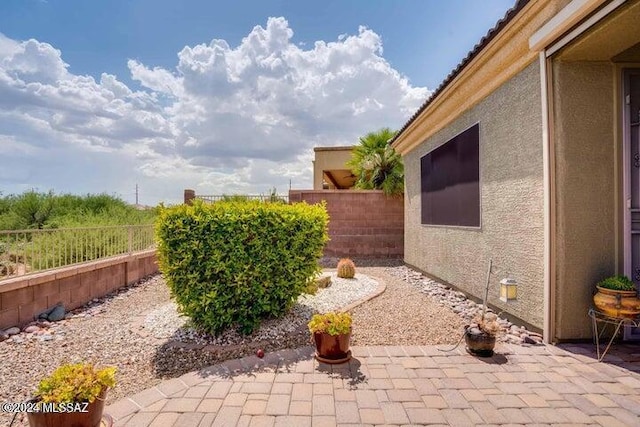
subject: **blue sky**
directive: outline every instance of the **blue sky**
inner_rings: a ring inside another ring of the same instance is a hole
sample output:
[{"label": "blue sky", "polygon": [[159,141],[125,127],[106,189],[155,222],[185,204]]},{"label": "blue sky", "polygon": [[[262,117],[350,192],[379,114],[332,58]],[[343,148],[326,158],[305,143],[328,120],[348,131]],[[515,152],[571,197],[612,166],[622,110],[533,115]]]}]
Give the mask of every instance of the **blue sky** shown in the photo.
[{"label": "blue sky", "polygon": [[0,154],[9,161],[0,173],[0,189],[4,194],[31,188],[77,193],[102,192],[118,194],[131,202],[136,181],[140,184],[142,203],[179,202],[183,188],[195,188],[198,193],[263,193],[273,186],[284,192],[290,179],[294,188],[310,188],[312,146],[355,144],[359,135],[386,125],[397,129],[514,2],[505,0],[403,1],[267,1],[233,2],[140,0],[81,1],[77,0],[3,0],[0,4],[0,118]]}]

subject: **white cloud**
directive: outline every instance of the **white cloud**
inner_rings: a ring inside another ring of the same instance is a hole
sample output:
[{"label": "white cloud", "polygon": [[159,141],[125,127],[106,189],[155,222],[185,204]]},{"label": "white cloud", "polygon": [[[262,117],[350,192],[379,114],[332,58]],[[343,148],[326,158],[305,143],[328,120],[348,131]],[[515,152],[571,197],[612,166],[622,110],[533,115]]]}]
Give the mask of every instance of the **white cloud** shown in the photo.
[{"label": "white cloud", "polygon": [[293,31],[284,18],[269,18],[266,27],[257,26],[234,48],[225,41],[214,39],[210,43],[184,47],[179,53],[175,69],[148,66],[134,59],[127,61],[132,79],[139,82],[144,90],[133,90],[113,75],[102,74],[98,82],[93,77],[70,74],[61,52],[48,44],[33,40],[18,43],[0,34],[0,144],[6,138],[21,147],[21,159],[43,154],[26,150],[28,146],[72,152],[75,159],[85,152],[94,161],[111,163],[95,168],[90,165],[74,165],[78,178],[68,182],[39,180],[37,170],[29,180],[41,187],[54,184],[57,191],[98,191],[78,184],[92,181],[80,177],[107,168],[120,170],[111,184],[114,192],[123,191],[135,180],[157,197],[162,194],[179,201],[182,188],[195,187],[199,193],[264,192],[275,185],[281,191],[287,190],[290,178],[294,188],[309,188],[312,181],[311,170],[312,148],[318,145],[354,145],[362,134],[385,126],[399,127],[429,94],[426,88],[414,87],[384,59],[381,38],[373,31],[361,26],[356,35],[341,35],[333,42],[318,41],[309,49],[292,41]]}]

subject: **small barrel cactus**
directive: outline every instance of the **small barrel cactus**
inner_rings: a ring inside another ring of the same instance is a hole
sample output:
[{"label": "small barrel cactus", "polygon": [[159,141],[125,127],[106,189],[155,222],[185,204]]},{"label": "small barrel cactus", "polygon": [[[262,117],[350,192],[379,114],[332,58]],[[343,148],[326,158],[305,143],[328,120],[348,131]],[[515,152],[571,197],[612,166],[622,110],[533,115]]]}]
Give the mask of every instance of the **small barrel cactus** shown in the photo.
[{"label": "small barrel cactus", "polygon": [[353,278],[355,275],[355,264],[351,259],[345,258],[339,261],[337,267],[337,276],[341,278]]}]

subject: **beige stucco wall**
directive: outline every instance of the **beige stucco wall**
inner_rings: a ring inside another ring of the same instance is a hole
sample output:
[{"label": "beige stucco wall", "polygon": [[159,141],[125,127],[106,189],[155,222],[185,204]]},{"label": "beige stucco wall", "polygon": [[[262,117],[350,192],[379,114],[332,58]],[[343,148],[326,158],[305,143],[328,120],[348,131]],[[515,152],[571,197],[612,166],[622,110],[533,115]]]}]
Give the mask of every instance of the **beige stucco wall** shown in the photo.
[{"label": "beige stucco wall", "polygon": [[[543,327],[543,194],[542,133],[539,64],[534,62],[486,98],[404,156],[406,176],[405,211],[405,261],[479,298],[483,296],[488,262],[492,257],[495,267],[489,294],[489,302],[539,328]],[[481,229],[475,229],[421,225],[420,157],[476,123],[480,126]],[[499,281],[508,274],[518,281],[518,300],[507,304],[499,301]]]},{"label": "beige stucco wall", "polygon": [[555,336],[559,339],[591,338],[590,322],[587,313],[592,304],[592,292],[597,281],[616,272],[616,179],[614,131],[614,66],[609,62],[553,62],[554,139],[555,143],[556,195],[556,326]]},{"label": "beige stucco wall", "polygon": [[315,147],[315,158],[313,163],[314,167],[314,190],[322,190],[323,175],[323,171],[328,170],[348,170],[346,163],[350,160],[353,147]]}]

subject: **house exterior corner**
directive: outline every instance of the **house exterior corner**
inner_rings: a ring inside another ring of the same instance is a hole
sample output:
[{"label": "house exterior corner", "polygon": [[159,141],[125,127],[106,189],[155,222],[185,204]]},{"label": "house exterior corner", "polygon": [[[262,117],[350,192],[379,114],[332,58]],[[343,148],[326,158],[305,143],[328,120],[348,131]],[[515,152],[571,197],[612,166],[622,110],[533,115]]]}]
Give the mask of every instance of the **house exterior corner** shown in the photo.
[{"label": "house exterior corner", "polygon": [[[610,275],[625,274],[640,286],[640,68],[640,0],[520,0],[401,129],[391,145],[402,154],[405,164],[405,262],[482,300],[490,259],[494,266],[489,276],[488,304],[544,332],[546,342],[591,339],[592,325],[588,315],[596,282]],[[507,302],[499,300],[499,281],[510,276],[518,283],[517,299]],[[631,333],[640,339],[640,330]]]}]

